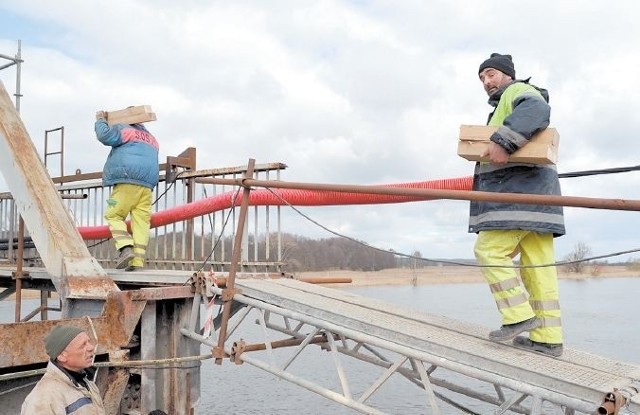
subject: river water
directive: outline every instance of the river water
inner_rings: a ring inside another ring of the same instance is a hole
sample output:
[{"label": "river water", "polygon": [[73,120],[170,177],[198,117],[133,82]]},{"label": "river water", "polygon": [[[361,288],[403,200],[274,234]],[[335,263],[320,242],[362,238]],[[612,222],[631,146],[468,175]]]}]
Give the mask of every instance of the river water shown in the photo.
[{"label": "river water", "polygon": [[[609,358],[640,364],[640,326],[637,321],[639,310],[640,278],[608,278],[585,280],[560,280],[560,291],[566,347],[587,351]],[[355,414],[355,411],[246,364],[237,366],[226,361],[219,366],[208,360],[202,363],[201,400],[197,414],[236,414],[240,415],[261,414],[296,415],[302,413],[330,415]],[[500,325],[499,317],[486,284],[447,284],[412,286],[344,287],[351,293],[382,300],[418,310],[493,328]],[[424,392],[398,376],[394,376],[369,402],[383,411],[394,414],[424,414]],[[335,369],[315,351],[307,356],[303,354],[295,364],[299,370],[308,370],[314,374],[313,381],[325,385],[334,385],[340,390]],[[354,394],[360,388],[367,388],[380,372],[371,366],[344,356],[342,360]],[[0,322],[12,321],[15,302],[2,301],[0,305]],[[457,400],[478,413],[489,413],[491,409],[480,403],[453,395]],[[443,405],[443,413],[447,415],[460,414],[460,410]],[[242,337],[243,333],[238,331],[232,338]],[[203,353],[210,352],[203,347]]]},{"label": "river water", "polygon": [[[639,311],[640,278],[620,278],[618,279],[560,280],[560,291],[566,347],[582,350],[617,360],[640,364],[640,326],[637,321]],[[353,414],[357,412],[248,365],[235,366],[231,364],[215,365],[207,360],[202,370],[202,396],[199,414],[267,414],[294,415],[302,413],[336,415]],[[422,311],[493,328],[500,326],[499,316],[487,286],[482,283],[472,284],[451,284],[411,286],[387,286],[348,288],[349,292],[386,301]],[[379,399],[370,401],[378,408],[392,414],[424,414],[424,393],[412,384],[398,377],[396,381],[384,386]],[[373,367],[346,357],[340,361],[346,366],[353,391],[371,384]],[[340,390],[333,366],[323,367],[316,354],[304,360],[304,364],[321,376],[313,379],[324,385],[333,383]],[[491,413],[491,407],[466,398],[455,399],[480,414]],[[461,410],[443,404],[443,413],[449,415],[460,414]],[[368,379],[368,383],[358,382],[364,378]],[[375,370],[377,377],[381,371]],[[446,394],[455,398],[455,394]]]}]

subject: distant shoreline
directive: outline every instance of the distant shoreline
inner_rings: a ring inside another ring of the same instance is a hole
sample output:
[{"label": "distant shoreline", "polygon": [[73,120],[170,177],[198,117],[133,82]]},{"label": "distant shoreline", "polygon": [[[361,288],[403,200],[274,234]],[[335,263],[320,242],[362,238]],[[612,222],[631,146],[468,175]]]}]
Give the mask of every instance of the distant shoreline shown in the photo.
[{"label": "distant shoreline", "polygon": [[[368,271],[334,270],[294,273],[294,279],[313,279],[315,283],[337,288],[351,286],[415,285],[477,283],[484,283],[480,268],[469,266],[429,266],[417,269],[403,268],[386,269],[378,271]],[[584,280],[610,278],[640,278],[640,270],[633,270],[623,265],[603,265],[596,269],[588,268],[582,273],[568,273],[559,269],[558,274],[559,279],[576,280]],[[22,290],[22,297],[28,299],[39,298],[41,292],[34,290]],[[322,283],[323,279],[336,279],[336,277],[350,282],[334,283]],[[15,293],[7,298],[7,300],[15,300]],[[52,293],[52,299],[57,297],[57,293]]]},{"label": "distant shoreline", "polygon": [[[351,283],[331,284],[325,284],[331,286],[347,285],[360,286],[389,285],[415,285],[438,284],[469,283],[484,283],[480,268],[469,266],[431,266],[414,270],[409,268],[389,269],[368,272],[344,270],[335,270],[311,272],[302,272],[294,274],[296,278],[313,278],[319,280],[323,278],[342,278],[351,279]],[[557,271],[559,279],[580,280],[611,278],[633,278],[640,277],[640,270],[632,270],[622,265],[604,265],[595,269],[588,267],[584,273],[569,273],[561,270]]]}]

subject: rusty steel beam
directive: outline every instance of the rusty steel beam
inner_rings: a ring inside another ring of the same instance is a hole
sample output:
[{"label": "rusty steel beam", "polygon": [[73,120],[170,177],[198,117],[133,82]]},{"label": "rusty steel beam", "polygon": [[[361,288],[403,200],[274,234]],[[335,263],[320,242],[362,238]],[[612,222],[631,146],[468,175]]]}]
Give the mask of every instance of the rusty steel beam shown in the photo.
[{"label": "rusty steel beam", "polygon": [[[69,317],[68,310],[72,309],[76,315],[86,315],[86,308],[81,303],[69,308],[66,298],[95,299],[105,299],[110,291],[119,289],[89,252],[37,152],[18,113],[12,103],[3,84],[0,81],[0,168],[15,200],[18,212],[25,222],[32,238],[57,290],[63,301],[63,316]],[[96,304],[87,304],[87,308],[96,308]],[[68,281],[68,277],[76,277],[75,281]]]},{"label": "rusty steel beam", "polygon": [[[230,360],[237,364],[242,364],[242,360],[240,357],[244,352],[261,351],[267,350],[267,344],[265,343],[247,344],[242,338],[241,340],[234,342],[231,348],[231,353]],[[304,339],[292,338],[285,339],[269,342],[269,348],[275,349],[298,346],[304,342]],[[306,344],[323,344],[327,343],[327,337],[323,334],[319,334],[310,339]]]},{"label": "rusty steel beam", "polygon": [[[44,338],[51,330],[54,326],[62,324],[81,328],[89,333],[90,337],[93,337],[91,327],[87,318],[78,318],[76,319],[71,319],[25,322],[4,324],[0,325],[0,344],[7,345],[0,350],[0,368],[7,368],[17,366],[27,365],[45,362],[48,360],[44,347]],[[97,327],[99,318],[93,318],[92,323]]]},{"label": "rusty steel beam", "polygon": [[425,189],[403,188],[378,185],[346,185],[319,183],[289,182],[284,181],[260,180],[250,178],[228,179],[209,178],[207,183],[228,185],[294,189],[349,193],[374,194],[412,197],[417,201],[422,200],[447,199],[454,200],[470,200],[503,203],[516,203],[540,205],[562,206],[614,210],[640,211],[640,200],[618,199],[567,196],[527,194],[521,193],[505,193],[459,190]]},{"label": "rusty steel beam", "polygon": [[99,333],[102,333],[99,343],[105,346],[105,351],[111,351],[128,344],[130,341],[135,328],[140,320],[143,311],[146,305],[146,301],[136,299],[133,291],[119,291],[110,293],[102,311],[103,323],[96,326],[96,331],[100,329]]},{"label": "rusty steel beam", "polygon": [[[119,414],[124,393],[127,387],[130,375],[130,370],[125,367],[110,367],[99,370],[97,376],[96,383],[103,395],[103,402],[106,414]],[[109,354],[109,362],[126,362],[129,358],[129,349],[115,352]]]},{"label": "rusty steel beam", "polygon": [[0,325],[0,344],[7,346],[0,348],[0,368],[4,368],[41,363],[48,360],[44,347],[44,338],[51,330],[55,326],[63,324],[78,327],[86,331],[98,345],[97,353],[101,354],[119,350],[129,343],[147,301],[133,300],[134,295],[130,291],[124,292],[117,291],[110,294],[105,303],[101,317],[87,317],[68,319],[13,323]]},{"label": "rusty steel beam", "polygon": [[131,298],[134,300],[140,300],[153,301],[169,299],[190,298],[194,297],[194,290],[192,286],[170,286],[168,287],[162,287],[144,288],[131,292]]}]

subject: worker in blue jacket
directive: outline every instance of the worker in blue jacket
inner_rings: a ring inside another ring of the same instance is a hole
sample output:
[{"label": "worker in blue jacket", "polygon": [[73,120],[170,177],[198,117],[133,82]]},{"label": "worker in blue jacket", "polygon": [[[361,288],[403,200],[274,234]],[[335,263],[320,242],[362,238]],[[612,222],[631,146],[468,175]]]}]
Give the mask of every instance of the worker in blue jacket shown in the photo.
[{"label": "worker in blue jacket", "polygon": [[[141,124],[118,124],[110,125],[107,121],[108,113],[99,110],[95,124],[95,133],[100,142],[111,149],[103,169],[103,186],[113,186],[105,216],[118,252],[115,268],[133,271],[143,268],[149,236],[153,190],[159,180],[159,164],[158,159],[159,145],[155,137]],[[131,220],[131,235],[128,230],[125,221],[130,214]]]},{"label": "worker in blue jacket", "polygon": [[[474,249],[475,255],[489,286],[502,317],[502,327],[489,333],[489,339],[495,341],[513,340],[515,346],[559,357],[563,350],[563,341],[556,266],[542,266],[555,263],[553,238],[565,233],[562,207],[526,204],[472,201],[470,208],[469,231],[478,234]],[[476,163],[472,188],[477,191],[561,195],[556,165],[509,162],[509,155],[527,145],[534,134],[548,127],[550,120],[550,109],[547,92],[517,79],[511,56],[494,53],[479,66],[478,74],[493,109],[487,124],[497,128],[484,155],[491,161]],[[518,253],[522,267],[520,271],[521,283],[513,267],[513,259]],[[517,336],[524,332],[529,332],[529,336]]]}]

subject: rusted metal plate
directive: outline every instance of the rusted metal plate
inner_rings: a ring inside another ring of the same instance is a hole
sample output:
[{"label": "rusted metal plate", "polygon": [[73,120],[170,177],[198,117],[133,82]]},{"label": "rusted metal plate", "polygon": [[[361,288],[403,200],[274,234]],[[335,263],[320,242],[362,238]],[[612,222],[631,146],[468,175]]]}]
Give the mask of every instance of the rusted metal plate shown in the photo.
[{"label": "rusted metal plate", "polygon": [[131,299],[134,295],[132,291],[114,292],[110,293],[104,306],[102,314],[103,319],[99,320],[96,329],[99,334],[99,353],[101,346],[105,347],[105,351],[113,351],[128,344],[146,304],[146,301],[140,301]]},{"label": "rusted metal plate", "polygon": [[[98,372],[98,376],[96,383],[103,394],[103,402],[106,414],[119,414],[121,409],[122,399],[130,377],[130,370],[127,368],[103,368]],[[129,350],[113,352],[109,356],[109,361],[114,362],[119,362],[129,360]]]},{"label": "rusted metal plate", "polygon": [[[93,337],[88,318],[81,318],[77,319],[55,320],[5,324],[0,325],[0,342],[3,346],[0,352],[0,366],[1,368],[44,362],[48,360],[44,346],[44,338],[51,330],[55,326],[59,324],[63,324],[81,328]],[[93,319],[94,325],[97,319]]]},{"label": "rusted metal plate", "polygon": [[131,298],[135,300],[142,300],[153,301],[167,299],[190,298],[194,296],[194,290],[192,286],[173,286],[171,287],[163,287],[145,288],[131,292]]},{"label": "rusted metal plate", "polygon": [[132,292],[111,292],[104,305],[102,316],[93,318],[87,317],[69,319],[26,322],[0,325],[0,344],[4,345],[0,351],[0,368],[25,365],[44,362],[48,360],[44,347],[44,338],[54,326],[62,324],[78,327],[86,331],[98,346],[97,353],[114,352],[127,345],[130,341],[147,301],[132,300]]},{"label": "rusted metal plate", "polygon": [[67,298],[80,299],[106,299],[109,294],[114,291],[119,291],[119,289],[112,279],[105,275],[89,276],[76,277],[68,276],[67,279],[69,290]]}]

